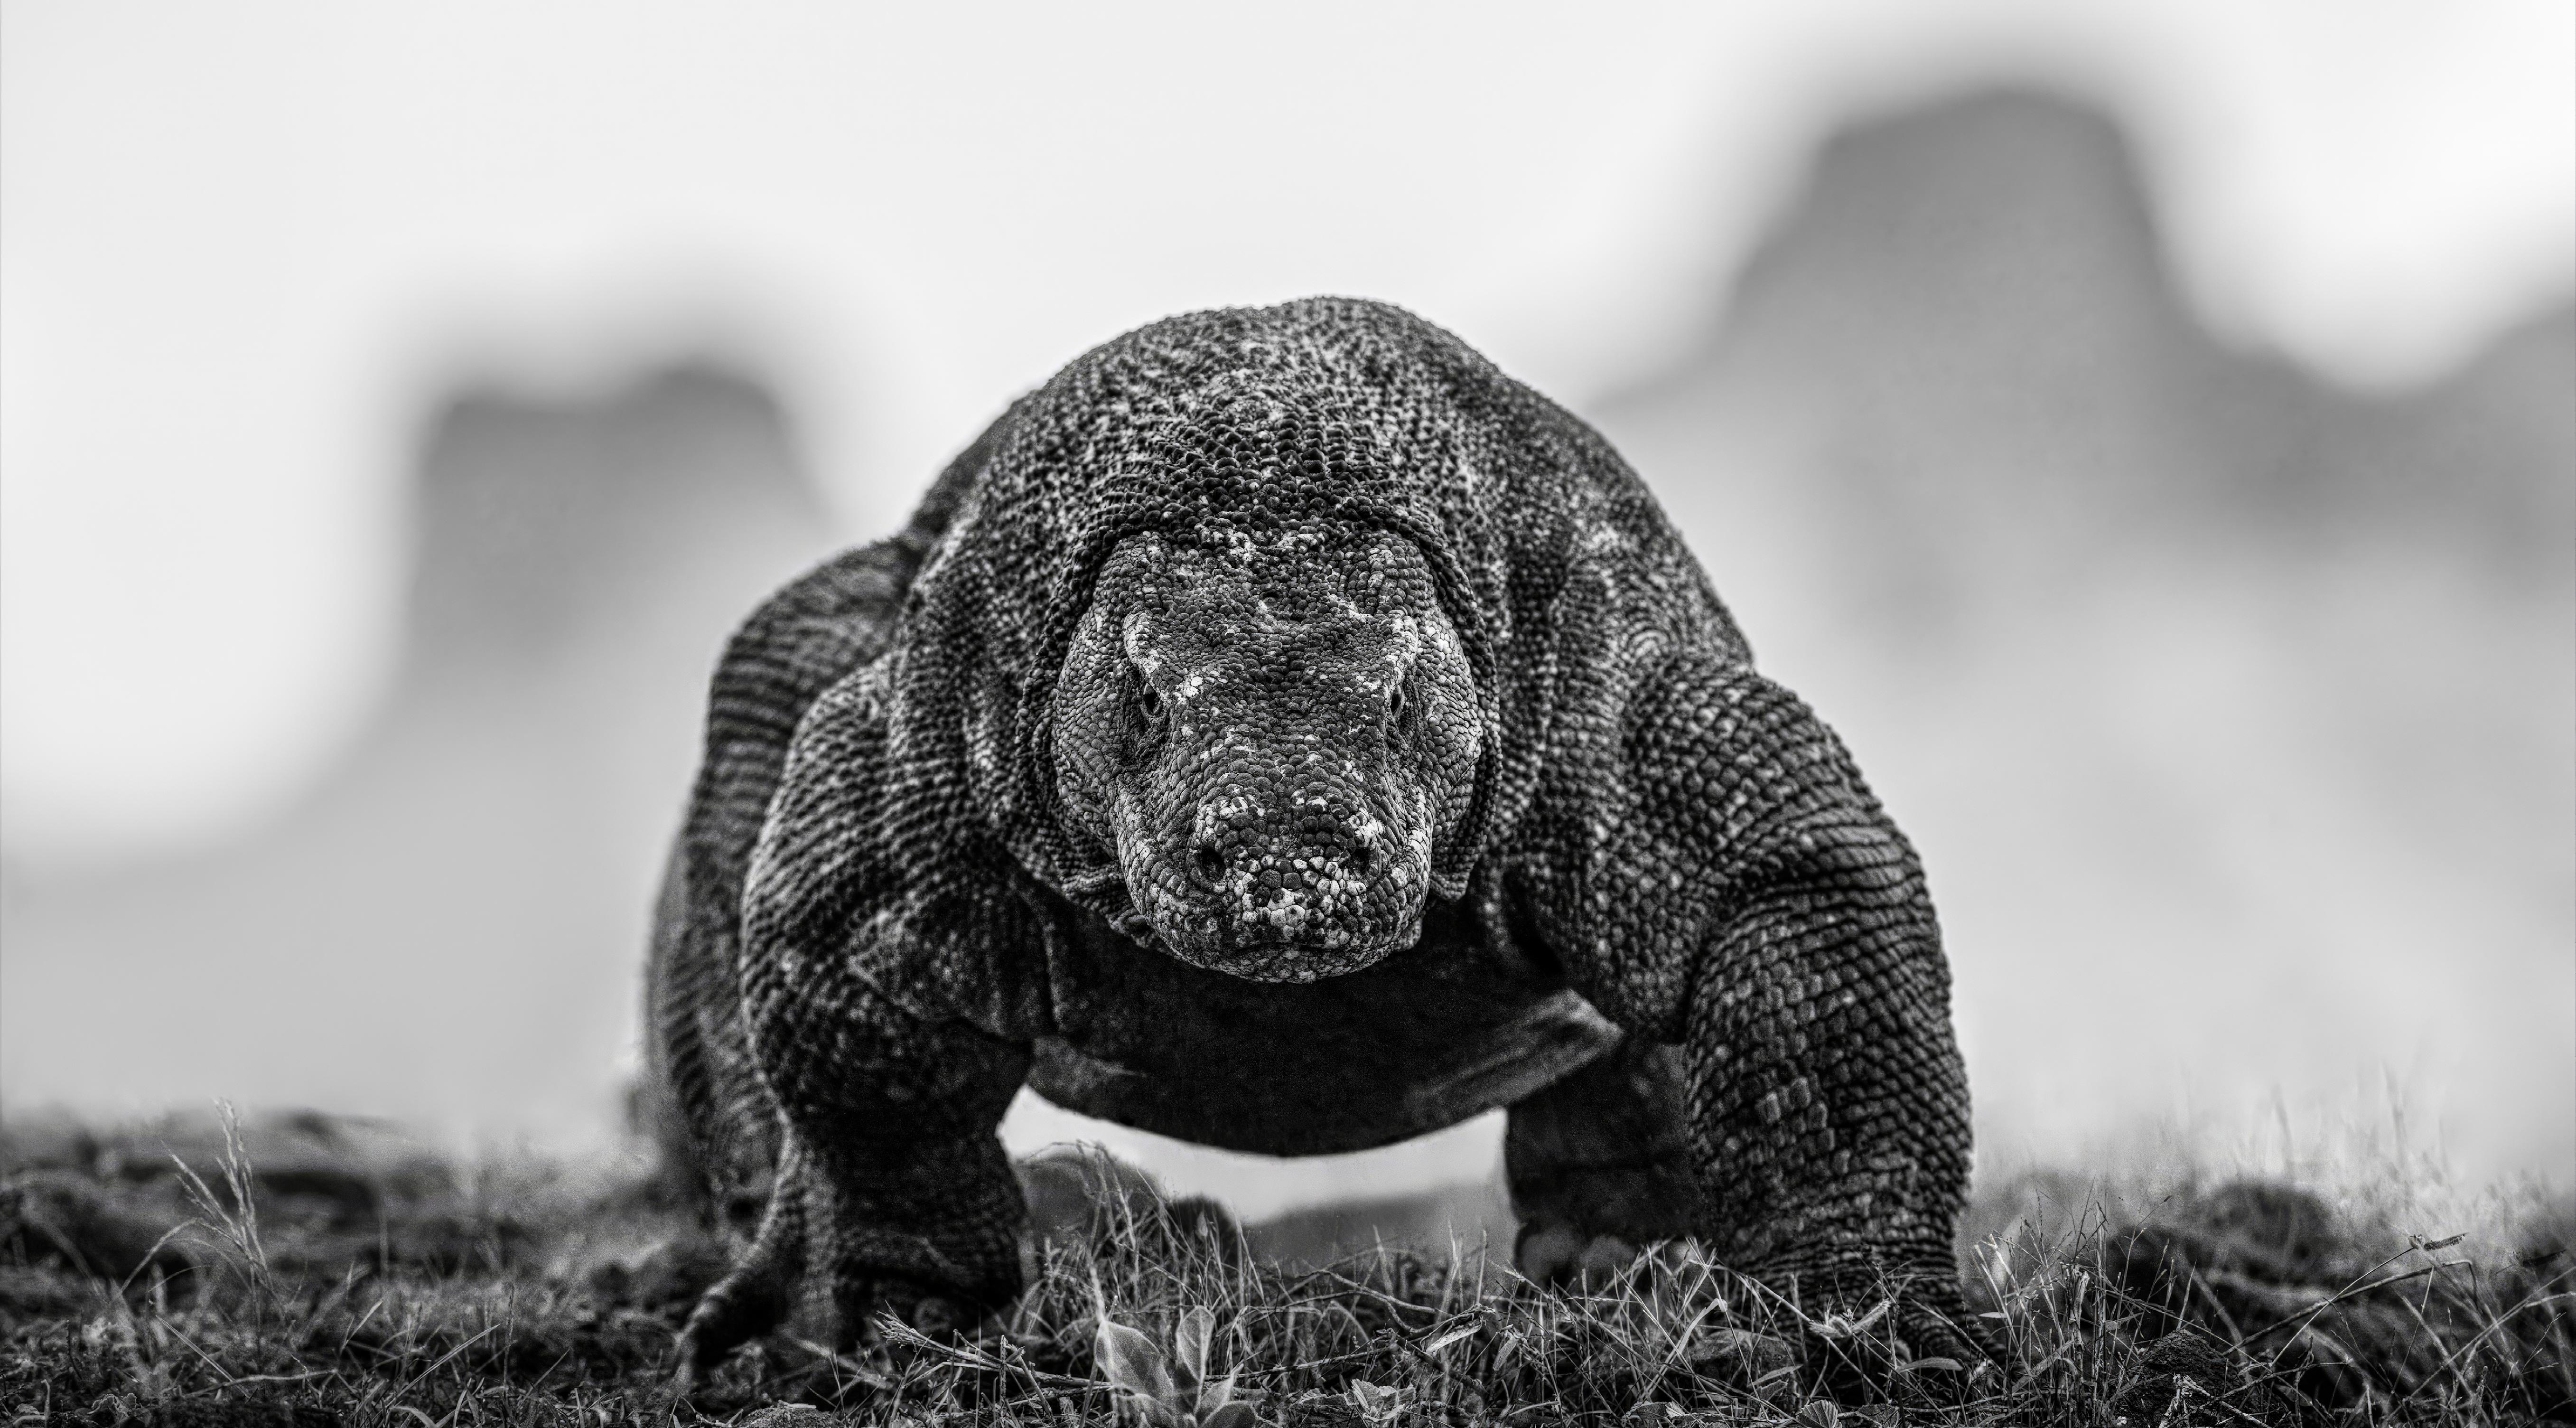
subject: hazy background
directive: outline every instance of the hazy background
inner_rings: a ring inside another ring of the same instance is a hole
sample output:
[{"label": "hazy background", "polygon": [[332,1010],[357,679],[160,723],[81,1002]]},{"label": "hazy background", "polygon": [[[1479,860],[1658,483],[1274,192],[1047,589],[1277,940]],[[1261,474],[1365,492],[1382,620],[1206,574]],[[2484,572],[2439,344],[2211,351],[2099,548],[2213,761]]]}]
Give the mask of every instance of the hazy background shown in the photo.
[{"label": "hazy background", "polygon": [[[1979,1118],[1981,1172],[2157,1151],[2277,1159],[2373,1136],[2443,1150],[2466,1176],[2576,1175],[2576,11],[2562,4],[1837,2],[1771,6],[475,6],[5,4],[0,32],[0,1106],[126,1113],[227,1098],[397,1116],[449,1136],[581,1150],[616,1137],[650,891],[691,770],[703,680],[729,623],[808,560],[893,529],[934,470],[1012,396],[1088,345],[1171,310],[1344,291],[1408,304],[1598,423],[1644,473],[1709,566],[1767,666],[1834,721],[1923,853],[1943,913]],[[1486,1175],[1491,1121],[1385,1153],[1291,1167],[1107,1136],[1250,1211]],[[1025,1097],[1008,1133],[1025,1145],[1080,1129]]]}]

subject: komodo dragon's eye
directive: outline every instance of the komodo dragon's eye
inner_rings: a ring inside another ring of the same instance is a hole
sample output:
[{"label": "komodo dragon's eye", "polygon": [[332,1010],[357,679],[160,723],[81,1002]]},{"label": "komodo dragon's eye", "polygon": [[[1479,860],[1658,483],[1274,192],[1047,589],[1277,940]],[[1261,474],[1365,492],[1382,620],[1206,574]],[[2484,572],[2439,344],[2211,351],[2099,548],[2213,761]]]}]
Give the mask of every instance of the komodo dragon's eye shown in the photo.
[{"label": "komodo dragon's eye", "polygon": [[1167,707],[1163,696],[1141,669],[1131,666],[1130,676],[1134,689],[1134,706],[1140,714],[1149,735],[1159,737],[1167,722]]}]

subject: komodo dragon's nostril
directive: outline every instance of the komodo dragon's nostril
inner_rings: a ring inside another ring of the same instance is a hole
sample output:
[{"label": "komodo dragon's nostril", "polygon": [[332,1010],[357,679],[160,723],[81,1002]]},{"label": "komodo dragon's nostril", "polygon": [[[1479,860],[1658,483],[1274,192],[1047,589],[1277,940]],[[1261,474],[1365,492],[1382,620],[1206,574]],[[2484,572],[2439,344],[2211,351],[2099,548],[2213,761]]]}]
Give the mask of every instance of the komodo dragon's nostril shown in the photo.
[{"label": "komodo dragon's nostril", "polygon": [[1191,871],[1196,879],[1204,886],[1213,886],[1222,875],[1224,868],[1224,856],[1216,841],[1211,838],[1200,838],[1194,842],[1189,859]]}]

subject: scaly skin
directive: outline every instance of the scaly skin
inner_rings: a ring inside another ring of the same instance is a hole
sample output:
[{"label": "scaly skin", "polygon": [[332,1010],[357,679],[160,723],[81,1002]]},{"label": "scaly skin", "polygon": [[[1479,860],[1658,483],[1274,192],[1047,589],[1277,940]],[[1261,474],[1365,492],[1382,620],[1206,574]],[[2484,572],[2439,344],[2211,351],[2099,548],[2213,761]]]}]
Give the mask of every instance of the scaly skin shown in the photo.
[{"label": "scaly skin", "polygon": [[1506,1157],[1532,1276],[1564,1279],[1651,1241],[1690,1233],[1809,1308],[1862,1307],[1893,1277],[1917,1351],[1964,1351],[1950,1237],[1968,1173],[1968,1108],[1938,934],[1916,861],[1828,729],[1754,669],[1743,639],[1645,487],[1600,437],[1436,328],[1382,305],[1330,299],[1170,318],[1089,352],[1017,405],[949,469],[904,535],[832,561],[771,599],[736,636],[715,679],[706,762],[665,894],[649,989],[652,1051],[674,1149],[725,1203],[768,1205],[740,1266],[692,1318],[685,1358],[700,1369],[783,1315],[803,1274],[828,1286],[848,1337],[878,1308],[950,1325],[1016,1295],[1025,1210],[993,1132],[1018,1087],[1166,1133],[1290,1154],[1378,1143],[1513,1103]]}]

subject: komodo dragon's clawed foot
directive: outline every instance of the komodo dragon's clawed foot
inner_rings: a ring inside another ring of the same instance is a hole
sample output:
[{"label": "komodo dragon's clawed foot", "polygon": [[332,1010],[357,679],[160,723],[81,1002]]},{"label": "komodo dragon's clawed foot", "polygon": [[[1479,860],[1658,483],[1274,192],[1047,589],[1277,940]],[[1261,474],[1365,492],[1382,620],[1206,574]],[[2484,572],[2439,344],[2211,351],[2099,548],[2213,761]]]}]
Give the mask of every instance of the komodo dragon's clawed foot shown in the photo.
[{"label": "komodo dragon's clawed foot", "polygon": [[[676,1384],[684,1391],[703,1382],[736,1348],[782,1325],[794,1309],[793,1286],[756,1273],[746,1265],[709,1290],[695,1307],[678,1340]],[[966,1302],[941,1293],[920,1291],[894,1282],[876,1282],[859,1294],[843,1296],[833,1343],[845,1351],[875,1338],[877,1317],[886,1313],[931,1339],[972,1338],[987,1320]]]},{"label": "komodo dragon's clawed foot", "polygon": [[1683,1239],[1694,1231],[1699,1200],[1690,1165],[1680,1060],[1674,1048],[1634,1039],[1511,1107],[1507,1124],[1504,1165],[1512,1202],[1522,1219],[1513,1261],[1523,1276],[1542,1286],[1576,1286],[1591,1292],[1606,1287],[1631,1265],[1644,1245]]},{"label": "komodo dragon's clawed foot", "polygon": [[846,1350],[879,1338],[879,1319],[890,1318],[928,1338],[941,1341],[974,1339],[995,1321],[966,1299],[900,1279],[873,1279],[852,1290],[835,1293],[839,1316],[836,1345]]},{"label": "komodo dragon's clawed foot", "polygon": [[700,1297],[678,1339],[676,1384],[684,1390],[702,1380],[738,1346],[782,1324],[795,1307],[797,1289],[803,1278],[808,1240],[802,1184],[804,1156],[792,1143],[784,1150],[775,1185],[762,1214],[757,1233],[731,1270]]},{"label": "komodo dragon's clawed foot", "polygon": [[1616,1234],[1594,1234],[1562,1222],[1550,1223],[1533,1220],[1523,1224],[1515,1243],[1514,1266],[1528,1280],[1544,1287],[1575,1287],[1589,1293],[1606,1289],[1636,1260],[1641,1248]]},{"label": "komodo dragon's clawed foot", "polygon": [[684,1389],[693,1387],[718,1366],[735,1348],[783,1323],[793,1303],[788,1287],[748,1264],[730,1273],[701,1297],[678,1338],[677,1384]]}]

